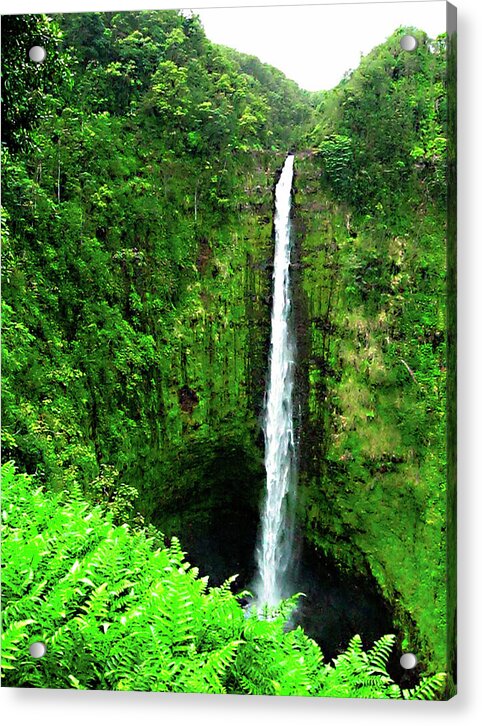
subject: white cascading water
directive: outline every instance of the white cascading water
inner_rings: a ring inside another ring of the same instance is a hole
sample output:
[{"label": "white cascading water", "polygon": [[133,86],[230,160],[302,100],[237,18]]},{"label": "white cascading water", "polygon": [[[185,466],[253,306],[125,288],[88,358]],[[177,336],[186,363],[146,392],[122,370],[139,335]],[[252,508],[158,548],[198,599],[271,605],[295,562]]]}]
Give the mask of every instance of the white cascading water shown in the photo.
[{"label": "white cascading water", "polygon": [[289,568],[293,547],[293,525],[290,502],[294,494],[295,480],[295,454],[293,416],[293,390],[295,345],[292,327],[290,320],[291,309],[290,267],[291,245],[290,214],[294,156],[288,155],[275,191],[275,250],[273,280],[274,284],[271,324],[271,342],[266,406],[264,418],[266,490],[261,522],[261,538],[257,553],[257,561],[259,577],[256,589],[258,603],[276,606],[285,595],[285,578]]}]

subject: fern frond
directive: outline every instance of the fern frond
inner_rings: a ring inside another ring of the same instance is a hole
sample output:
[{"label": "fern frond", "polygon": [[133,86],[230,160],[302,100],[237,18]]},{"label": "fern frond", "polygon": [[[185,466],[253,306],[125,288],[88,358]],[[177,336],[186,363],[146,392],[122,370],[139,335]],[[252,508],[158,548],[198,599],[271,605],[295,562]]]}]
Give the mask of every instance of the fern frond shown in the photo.
[{"label": "fern frond", "polygon": [[33,619],[14,622],[7,628],[2,630],[1,645],[1,662],[2,676],[5,670],[13,670],[16,666],[17,655],[20,651],[20,646],[28,637],[28,626],[34,623]]},{"label": "fern frond", "polygon": [[[3,553],[2,672],[6,685],[61,688],[264,694],[375,698],[437,699],[446,681],[442,673],[425,679],[414,689],[401,691],[385,670],[394,641],[394,635],[383,636],[365,653],[360,636],[353,636],[346,650],[330,664],[325,663],[319,646],[299,628],[290,629],[289,620],[301,594],[295,595],[274,608],[241,607],[240,596],[231,593],[235,575],[216,588],[208,588],[208,581],[188,564],[178,539],[173,538],[169,547],[152,548],[152,538],[114,523],[111,515],[82,501],[78,492],[72,499],[65,493],[53,494],[35,486],[32,478],[18,474],[7,464],[3,495]],[[45,657],[35,660],[28,655],[28,642],[34,638],[47,643]]]},{"label": "fern frond", "polygon": [[406,689],[402,691],[403,697],[408,700],[436,700],[441,694],[446,684],[446,673],[440,673],[428,677],[424,677],[417,686],[411,689]]}]

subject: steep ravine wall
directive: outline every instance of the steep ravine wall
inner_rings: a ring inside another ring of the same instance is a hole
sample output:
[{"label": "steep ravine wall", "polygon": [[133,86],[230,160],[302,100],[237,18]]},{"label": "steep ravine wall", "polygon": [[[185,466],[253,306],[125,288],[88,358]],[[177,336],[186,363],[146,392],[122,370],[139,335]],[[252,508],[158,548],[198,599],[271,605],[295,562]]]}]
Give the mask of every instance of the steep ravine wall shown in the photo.
[{"label": "steep ravine wall", "polygon": [[196,278],[168,341],[170,366],[168,379],[163,383],[165,428],[158,449],[157,482],[148,482],[140,493],[147,517],[167,535],[180,534],[183,546],[215,583],[236,572],[245,583],[253,573],[246,570],[254,550],[264,478],[261,420],[269,349],[273,243],[273,183],[285,157],[274,153],[255,155],[252,170],[244,175],[244,201],[237,212],[223,225],[213,225],[199,242]]},{"label": "steep ravine wall", "polygon": [[[245,552],[253,553],[264,474],[260,415],[263,403],[269,344],[274,180],[285,154],[255,152],[235,158],[229,172],[230,195],[223,195],[211,175],[187,158],[158,160],[150,164],[135,157],[128,184],[120,171],[95,195],[62,201],[56,214],[45,214],[45,245],[38,246],[33,230],[50,198],[50,180],[45,170],[41,180],[29,181],[29,170],[20,166],[10,186],[10,195],[26,200],[27,218],[9,218],[10,237],[5,228],[4,275],[9,284],[4,296],[3,342],[10,355],[4,382],[4,456],[54,489],[81,487],[91,500],[111,507],[120,523],[140,515],[168,536],[179,535],[183,547],[195,556],[204,541],[216,535],[227,562],[213,563],[200,552],[195,559],[207,562],[203,572],[218,580],[237,572]],[[119,208],[128,210],[126,218],[119,216]]]},{"label": "steep ravine wall", "polygon": [[[433,305],[440,306],[440,318],[443,322],[443,280],[444,258],[443,227],[436,232],[430,214],[415,220],[413,233],[396,237],[386,233],[381,240],[368,224],[357,223],[349,209],[334,201],[322,183],[317,155],[303,154],[296,161],[294,221],[297,253],[295,264],[298,349],[298,389],[305,404],[301,425],[299,516],[309,542],[348,572],[371,573],[394,612],[395,622],[408,638],[401,646],[416,653],[424,670],[446,670],[445,630],[433,631],[434,611],[438,622],[444,622],[445,594],[444,506],[444,467],[443,398],[444,374],[443,329],[427,331],[419,321],[424,309],[420,300],[425,284],[441,291]],[[439,245],[439,277],[434,270],[421,270],[417,250],[429,232]],[[407,340],[406,316],[410,315],[419,338]],[[430,375],[420,368],[424,359]],[[417,361],[415,373],[407,362]]]}]

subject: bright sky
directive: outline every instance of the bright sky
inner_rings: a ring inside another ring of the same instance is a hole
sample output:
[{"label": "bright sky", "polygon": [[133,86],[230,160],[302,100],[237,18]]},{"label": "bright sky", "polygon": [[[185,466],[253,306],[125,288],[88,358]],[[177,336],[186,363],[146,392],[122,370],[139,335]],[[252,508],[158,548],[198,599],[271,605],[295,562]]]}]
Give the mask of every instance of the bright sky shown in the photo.
[{"label": "bright sky", "polygon": [[329,89],[337,85],[346,71],[358,67],[361,54],[366,55],[372,48],[381,43],[400,26],[412,26],[422,29],[432,38],[445,31],[445,2],[437,0],[426,2],[376,2],[360,4],[306,5],[263,7],[254,7],[194,9],[201,19],[208,37],[213,41],[259,57],[262,61],[277,67],[306,90],[320,90]]}]

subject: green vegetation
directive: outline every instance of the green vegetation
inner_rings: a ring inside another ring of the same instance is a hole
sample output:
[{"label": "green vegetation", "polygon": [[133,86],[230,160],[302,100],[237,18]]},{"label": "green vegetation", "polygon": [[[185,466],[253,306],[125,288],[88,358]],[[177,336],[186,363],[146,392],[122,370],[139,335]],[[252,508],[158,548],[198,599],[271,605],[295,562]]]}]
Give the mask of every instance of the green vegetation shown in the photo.
[{"label": "green vegetation", "polygon": [[[4,261],[4,412],[5,454],[55,487],[77,482],[86,488],[105,466],[116,468],[130,486],[143,482],[141,510],[150,517],[162,494],[156,490],[166,478],[180,480],[189,463],[177,464],[200,441],[206,451],[234,443],[249,453],[262,397],[266,342],[269,335],[269,271],[265,270],[271,243],[271,182],[278,157],[259,150],[280,143],[267,120],[272,91],[241,71],[235,55],[208,42],[196,20],[169,13],[67,15],[63,24],[65,46],[78,43],[71,53],[74,70],[69,77],[59,56],[56,96],[49,94],[50,67],[36,69],[38,90],[45,93],[37,111],[39,120],[27,139],[10,139],[8,126],[3,158],[5,222]],[[29,26],[10,35],[6,18],[4,66],[16,63],[19,41],[25,54],[33,33]],[[10,87],[4,114],[14,127],[19,115],[17,98],[23,99],[22,78],[6,75],[5,86]],[[278,89],[273,104],[283,105],[284,82],[277,73],[271,83]],[[58,34],[53,23],[39,19],[38,34]],[[28,152],[13,153],[21,140]],[[285,81],[286,93],[293,95],[292,83]],[[172,86],[172,97],[161,84]]]},{"label": "green vegetation", "polygon": [[[296,313],[299,360],[297,376],[303,409],[301,437],[299,518],[305,538],[349,572],[371,573],[394,612],[394,621],[427,673],[450,672],[451,653],[447,654],[445,410],[447,377],[447,335],[445,294],[447,118],[446,39],[431,40],[415,29],[420,45],[412,55],[399,50],[400,29],[331,92],[307,94],[273,68],[207,39],[197,17],[166,11],[6,17],[2,20],[3,452],[22,474],[7,465],[4,474],[4,677],[7,685],[381,697],[436,697],[443,679],[436,675],[411,692],[401,691],[385,673],[393,637],[389,635],[365,653],[357,636],[331,666],[301,629],[285,632],[292,600],[272,620],[247,617],[228,584],[212,589],[184,560],[176,535],[189,552],[192,542],[212,531],[247,538],[239,546],[254,548],[263,472],[261,423],[269,340],[274,180],[288,150],[295,148]],[[48,48],[48,62],[32,67],[26,51],[36,41]],[[47,657],[33,663],[25,646],[37,638],[47,642]]]},{"label": "green vegetation", "polygon": [[[387,675],[386,664],[394,638],[386,636],[364,653],[359,636],[354,637],[347,651],[331,665],[325,664],[319,647],[298,628],[286,633],[284,627],[297,598],[287,601],[267,619],[247,615],[231,592],[229,579],[221,588],[208,588],[206,579],[186,562],[177,539],[159,547],[143,531],[131,532],[127,525],[115,526],[111,516],[76,495],[46,493],[27,476],[15,474],[12,464],[3,467],[3,602],[2,668],[5,685],[63,688],[289,695],[353,696],[379,698],[433,698],[444,684],[442,675],[427,679],[411,691],[402,691]],[[37,641],[46,643],[46,656],[33,661],[24,645]]]},{"label": "green vegetation", "polygon": [[309,333],[301,366],[307,382],[307,410],[302,461],[305,493],[302,515],[311,539],[348,569],[370,570],[394,607],[408,638],[407,646],[437,668],[447,663],[446,578],[446,389],[447,381],[446,326],[446,125],[445,38],[430,42],[424,34],[413,30],[420,43],[416,54],[403,53],[398,45],[403,29],[363,59],[359,67],[333,91],[323,95],[319,108],[321,120],[311,137],[317,144],[316,154],[298,161],[296,207],[299,232],[302,296]]},{"label": "green vegetation", "polygon": [[[361,60],[359,67],[342,81],[336,89],[320,95],[317,111],[319,122],[311,134],[312,141],[318,148],[326,182],[336,198],[344,200],[357,212],[368,214],[386,212],[407,219],[411,204],[436,201],[443,206],[446,190],[447,128],[446,36],[431,41],[424,33],[413,28],[402,28]],[[413,53],[403,52],[399,39],[408,32],[418,39],[418,50]]]}]

